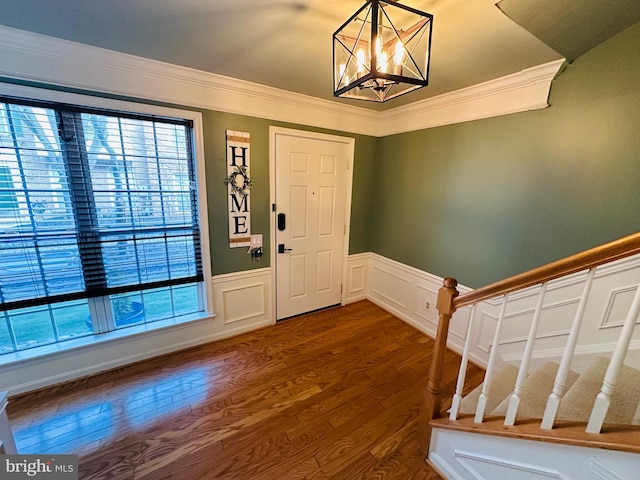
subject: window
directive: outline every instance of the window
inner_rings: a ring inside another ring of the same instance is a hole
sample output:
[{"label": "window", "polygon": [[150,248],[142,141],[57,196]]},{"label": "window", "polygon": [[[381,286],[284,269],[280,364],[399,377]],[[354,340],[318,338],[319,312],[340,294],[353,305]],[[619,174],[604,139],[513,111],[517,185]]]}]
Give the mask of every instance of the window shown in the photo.
[{"label": "window", "polygon": [[78,108],[63,105],[7,100],[0,103],[0,353],[12,352],[64,340],[203,311],[202,282],[203,278],[191,125],[189,121]]}]

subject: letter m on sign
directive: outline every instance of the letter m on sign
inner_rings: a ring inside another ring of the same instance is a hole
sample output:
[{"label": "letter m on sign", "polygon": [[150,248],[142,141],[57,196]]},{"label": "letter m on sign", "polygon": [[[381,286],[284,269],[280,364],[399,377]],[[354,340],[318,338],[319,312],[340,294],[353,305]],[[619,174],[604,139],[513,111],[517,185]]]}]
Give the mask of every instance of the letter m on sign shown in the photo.
[{"label": "letter m on sign", "polygon": [[[230,248],[250,246],[251,225],[250,218],[250,194],[244,195],[234,190],[233,186],[229,183],[228,190],[229,240]],[[246,132],[242,132],[226,130],[226,147],[227,177],[239,171],[239,167],[246,167],[245,173],[250,179],[250,134]]]}]

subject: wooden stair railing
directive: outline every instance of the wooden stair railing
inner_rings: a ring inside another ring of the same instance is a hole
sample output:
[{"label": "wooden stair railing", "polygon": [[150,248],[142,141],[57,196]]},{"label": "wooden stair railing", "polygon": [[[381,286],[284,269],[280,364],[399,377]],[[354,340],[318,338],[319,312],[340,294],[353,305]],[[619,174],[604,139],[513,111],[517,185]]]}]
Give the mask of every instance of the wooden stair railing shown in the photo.
[{"label": "wooden stair railing", "polygon": [[439,289],[436,307],[439,313],[439,321],[427,386],[424,393],[423,410],[421,414],[421,426],[420,433],[423,446],[423,453],[427,456],[431,434],[430,421],[441,417],[440,401],[442,396],[440,380],[441,382],[444,354],[446,347],[450,320],[457,309],[530,287],[541,284],[575,273],[586,270],[640,253],[640,232],[639,232],[605,244],[494,283],[461,295],[457,289],[458,280],[448,277],[444,279],[443,286]]}]

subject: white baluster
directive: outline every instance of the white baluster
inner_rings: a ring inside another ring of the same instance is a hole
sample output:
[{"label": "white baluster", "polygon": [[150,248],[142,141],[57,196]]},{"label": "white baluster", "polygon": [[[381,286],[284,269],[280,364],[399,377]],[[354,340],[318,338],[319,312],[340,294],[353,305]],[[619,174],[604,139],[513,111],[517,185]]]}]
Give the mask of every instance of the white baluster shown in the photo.
[{"label": "white baluster", "polygon": [[466,375],[470,345],[470,339],[473,321],[477,304],[473,304],[470,314],[461,363],[457,382],[456,391],[453,398],[450,413],[450,420],[456,420],[462,398],[462,396]]},{"label": "white baluster", "polygon": [[503,301],[501,307],[495,331],[483,384],[482,392],[479,398],[474,419],[474,423],[483,423],[485,413],[487,400],[490,393],[490,386],[494,373],[494,369],[498,348],[498,344],[508,300],[508,294],[503,297]]},{"label": "white baluster", "polygon": [[617,383],[618,376],[622,367],[631,339],[637,318],[640,313],[640,285],[639,285],[624,323],[613,354],[605,375],[601,391],[596,398],[586,430],[587,433],[599,433],[601,429],[608,411],[611,396]]},{"label": "white baluster", "polygon": [[596,270],[595,267],[589,270],[583,291],[563,354],[554,383],[553,391],[549,396],[546,406],[541,425],[541,429],[552,429],[554,424],[559,407],[561,399],[565,392],[566,381],[575,350],[587,303]]},{"label": "white baluster", "polygon": [[529,363],[531,358],[542,310],[544,298],[546,292],[547,282],[543,282],[541,286],[536,307],[530,328],[522,359],[518,373],[514,390],[511,396],[504,423],[505,427],[514,425],[520,402],[520,398],[529,367]]}]

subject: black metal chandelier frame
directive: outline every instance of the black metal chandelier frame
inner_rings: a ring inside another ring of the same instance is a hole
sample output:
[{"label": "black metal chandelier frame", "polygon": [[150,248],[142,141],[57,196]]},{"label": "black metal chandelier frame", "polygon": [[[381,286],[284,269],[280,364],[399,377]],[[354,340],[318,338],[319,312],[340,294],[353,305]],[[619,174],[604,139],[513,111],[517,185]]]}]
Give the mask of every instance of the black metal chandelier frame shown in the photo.
[{"label": "black metal chandelier frame", "polygon": [[[369,0],[333,33],[333,39],[334,97],[345,97],[382,102],[410,92],[428,85],[429,81],[430,52],[431,44],[433,15],[402,4],[387,0]],[[424,71],[420,68],[411,51],[406,50],[406,55],[412,66],[413,77],[405,75],[383,71],[379,67],[379,54],[376,44],[381,28],[392,29],[395,36],[404,46],[410,43],[415,36],[424,34],[428,29],[427,50],[427,58]],[[354,43],[353,48],[341,39],[341,32],[350,24],[357,20],[362,22],[357,39],[359,40],[365,32],[365,28],[370,27],[368,46],[370,63],[365,69],[364,75],[357,77],[343,86],[339,87],[347,74],[346,68],[341,73],[337,64],[336,48],[341,47],[348,55],[347,64],[357,57],[356,50],[358,42]],[[402,38],[403,31],[398,30],[384,8],[397,8],[424,18],[424,25],[411,34],[408,38]],[[350,91],[356,88],[360,90],[367,88],[377,92],[370,98],[348,95]],[[407,88],[391,95],[387,95],[391,87],[399,84],[408,84]],[[357,19],[367,8],[371,8],[364,19]],[[389,25],[381,25],[383,17],[387,20]],[[427,30],[423,28],[428,26]]]}]

